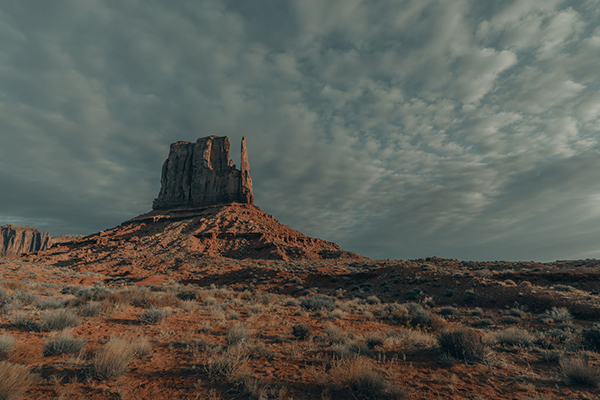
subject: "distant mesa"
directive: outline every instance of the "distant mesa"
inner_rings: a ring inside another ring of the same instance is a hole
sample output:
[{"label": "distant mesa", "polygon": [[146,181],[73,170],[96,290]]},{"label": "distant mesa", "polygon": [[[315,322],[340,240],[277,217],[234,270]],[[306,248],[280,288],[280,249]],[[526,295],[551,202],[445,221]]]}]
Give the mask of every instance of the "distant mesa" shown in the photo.
[{"label": "distant mesa", "polygon": [[50,247],[51,240],[48,232],[41,233],[39,230],[28,226],[10,225],[3,226],[0,226],[0,258],[8,258],[19,257],[24,253],[28,253],[43,250],[45,250]]},{"label": "distant mesa", "polygon": [[236,203],[253,204],[252,182],[249,172],[249,165],[246,144],[246,137],[242,138],[241,147],[241,170],[237,170],[230,157],[230,140],[226,137],[210,136],[198,139],[195,143],[185,142],[176,142],[171,145],[169,155],[162,168],[161,189],[158,198],[154,200],[153,210],[168,210],[180,208],[196,208],[220,204]]},{"label": "distant mesa", "polygon": [[206,258],[293,260],[364,259],[361,255],[345,251],[334,243],[307,236],[281,223],[254,204],[246,143],[246,139],[242,138],[241,155],[241,170],[237,169],[230,158],[230,140],[226,137],[210,136],[198,139],[195,143],[179,142],[172,144],[167,160],[163,163],[160,193],[153,203],[153,210],[123,223],[118,227],[81,238],[56,243],[51,249],[39,255],[33,255],[29,260],[62,265],[79,265],[84,264],[98,272],[112,270],[116,268],[159,268],[176,267],[179,260],[199,260]]}]

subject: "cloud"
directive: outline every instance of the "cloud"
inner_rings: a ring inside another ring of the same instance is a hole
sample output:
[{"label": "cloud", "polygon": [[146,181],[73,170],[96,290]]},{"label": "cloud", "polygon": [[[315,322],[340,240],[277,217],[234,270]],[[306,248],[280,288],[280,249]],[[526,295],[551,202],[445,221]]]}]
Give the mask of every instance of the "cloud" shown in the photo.
[{"label": "cloud", "polygon": [[[158,2],[63,0],[54,2],[12,3],[0,5],[0,131],[3,135],[0,150],[0,222],[21,221],[50,230],[52,234],[94,232],[146,211],[159,190],[160,169],[170,143],[210,135],[228,135],[232,141],[234,162],[239,163],[237,142],[246,135],[257,204],[283,222],[307,234],[338,242],[343,247],[373,257],[417,257],[435,254],[464,258],[546,258],[595,253],[595,243],[574,233],[579,229],[596,238],[600,230],[590,223],[598,215],[593,203],[600,191],[595,182],[599,114],[597,54],[599,32],[594,22],[600,12],[597,2],[548,0],[484,2],[425,0],[261,1],[243,2],[224,0]],[[561,225],[579,239],[577,243],[561,234]]]}]

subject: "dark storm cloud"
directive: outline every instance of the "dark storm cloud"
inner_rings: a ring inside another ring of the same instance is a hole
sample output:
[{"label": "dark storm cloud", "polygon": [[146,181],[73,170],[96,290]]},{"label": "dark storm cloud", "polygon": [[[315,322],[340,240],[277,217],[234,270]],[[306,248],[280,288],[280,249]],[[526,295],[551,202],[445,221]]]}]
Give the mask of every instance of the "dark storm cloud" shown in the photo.
[{"label": "dark storm cloud", "polygon": [[50,2],[4,1],[0,7],[0,189],[0,223],[25,223],[57,233],[88,233],[113,226],[148,209],[159,190],[160,169],[171,142],[211,135],[228,135],[232,141],[234,163],[239,163],[239,139],[247,135],[257,204],[283,222],[307,234],[338,242],[342,247],[373,257],[406,258],[432,255],[479,259],[548,259],[599,256],[600,198],[598,154],[600,107],[597,55],[600,50],[600,5],[595,1],[530,0],[493,2],[424,0],[382,1],[347,0],[339,1],[136,1],[62,0]]}]

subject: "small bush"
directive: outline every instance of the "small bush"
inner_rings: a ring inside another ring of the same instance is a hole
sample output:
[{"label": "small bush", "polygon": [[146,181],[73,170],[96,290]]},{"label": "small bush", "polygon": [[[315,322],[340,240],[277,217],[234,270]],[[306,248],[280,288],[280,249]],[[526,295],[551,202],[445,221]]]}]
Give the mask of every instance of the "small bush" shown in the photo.
[{"label": "small bush", "polygon": [[505,317],[500,318],[499,322],[506,325],[515,325],[519,323],[520,321],[517,317],[511,316],[503,316]]},{"label": "small bush", "polygon": [[379,304],[381,303],[380,299],[376,296],[373,295],[368,297],[367,296],[366,301],[367,303],[373,305]]},{"label": "small bush", "polygon": [[345,318],[346,314],[345,312],[338,308],[336,308],[328,314],[328,317],[331,319],[341,319]]},{"label": "small bush", "polygon": [[385,340],[385,336],[378,332],[374,332],[376,333],[372,333],[366,337],[365,342],[369,349],[372,349],[383,344]]},{"label": "small bush", "polygon": [[79,317],[73,312],[69,310],[58,310],[56,311],[46,311],[42,312],[39,322],[36,324],[37,330],[42,331],[52,331],[61,330],[72,327],[78,326],[81,322]]},{"label": "small bush", "polygon": [[382,398],[395,399],[405,398],[406,392],[397,388],[380,373],[376,371],[374,367],[368,359],[363,357],[358,357],[351,359],[338,361],[330,371],[327,384],[332,387],[333,390],[341,392],[348,392],[356,399],[380,399]]},{"label": "small bush", "polygon": [[565,322],[571,321],[573,317],[568,309],[564,307],[558,308],[553,306],[550,310],[546,310],[546,315],[550,318],[551,318],[556,322],[562,323]]},{"label": "small bush", "polygon": [[583,343],[585,347],[596,352],[600,352],[600,324],[596,323],[591,328],[582,330],[582,334]]},{"label": "small bush", "polygon": [[250,337],[250,333],[248,329],[243,323],[238,323],[229,328],[226,337],[226,341],[228,346],[232,346],[240,344],[248,341]]},{"label": "small bush", "polygon": [[12,315],[11,319],[12,325],[20,329],[30,329],[32,326],[32,322],[29,313],[23,312],[16,312]]},{"label": "small bush", "polygon": [[15,339],[13,336],[7,334],[3,334],[1,335],[0,336],[0,359],[7,359],[9,356],[14,347]]},{"label": "small bush", "polygon": [[455,308],[453,307],[444,307],[439,310],[439,314],[442,315],[447,316],[452,315],[456,315],[457,312]]},{"label": "small bush", "polygon": [[102,302],[92,301],[88,303],[85,303],[79,306],[77,311],[80,316],[85,317],[94,317],[98,315],[102,312],[103,306]]},{"label": "small bush", "polygon": [[310,336],[311,331],[310,327],[304,324],[298,324],[292,326],[292,332],[293,336],[300,340],[304,340],[309,338]]},{"label": "small bush", "polygon": [[527,346],[531,345],[534,339],[532,334],[526,330],[520,328],[512,327],[494,333],[494,337],[499,343],[503,345],[518,346]]},{"label": "small bush", "polygon": [[446,289],[444,292],[443,296],[446,297],[450,297],[454,296],[455,292],[454,290],[450,289]]},{"label": "small bush", "polygon": [[448,330],[439,334],[437,340],[442,352],[452,357],[461,361],[478,361],[484,359],[484,352],[485,348],[477,332],[473,330],[465,328],[458,328],[454,330]]},{"label": "small bush", "polygon": [[564,358],[559,363],[563,375],[568,385],[576,385],[592,387],[596,387],[600,385],[600,370],[598,367],[590,365],[586,360],[579,358]]},{"label": "small bush", "polygon": [[247,364],[248,360],[248,354],[245,347],[241,346],[232,346],[222,353],[213,355],[208,358],[204,366],[209,378],[213,382],[219,382],[231,380],[239,376],[241,372]]},{"label": "small bush", "polygon": [[44,346],[44,355],[47,356],[61,354],[71,354],[80,352],[84,348],[85,344],[85,339],[81,338],[77,338],[73,337],[72,330],[68,329],[62,332],[57,338],[48,342]]},{"label": "small bush", "polygon": [[7,400],[15,400],[22,397],[22,396],[37,379],[36,376],[30,373],[27,367],[21,365],[13,364],[7,361],[2,361],[0,364],[0,399]]},{"label": "small bush", "polygon": [[92,362],[92,369],[95,376],[101,380],[110,380],[125,374],[127,371],[127,367],[133,356],[130,342],[126,339],[115,337],[111,337],[111,339],[102,347],[96,352]]},{"label": "small bush", "polygon": [[142,324],[156,324],[161,322],[165,320],[170,314],[171,310],[167,308],[151,308],[139,315],[139,319]]},{"label": "small bush", "polygon": [[489,327],[494,325],[494,322],[490,319],[482,319],[472,323],[472,326],[475,327],[480,328],[484,328]]},{"label": "small bush", "polygon": [[329,296],[325,295],[316,295],[314,296],[300,299],[300,303],[301,307],[309,311],[317,311],[322,310],[331,311],[335,309],[335,302],[333,298]]},{"label": "small bush", "polygon": [[132,356],[135,358],[140,358],[144,357],[148,355],[152,352],[152,346],[148,337],[144,336],[138,338],[130,340]]},{"label": "small bush", "polygon": [[43,310],[50,309],[57,309],[61,308],[65,305],[65,301],[63,299],[52,297],[48,297],[44,298],[40,298],[37,302],[36,307]]},{"label": "small bush", "polygon": [[467,290],[466,292],[465,290],[463,297],[463,301],[466,303],[473,303],[477,301],[478,297],[477,293],[472,290]]},{"label": "small bush", "polygon": [[373,353],[366,344],[353,342],[354,343],[340,343],[332,345],[330,349],[332,350],[333,355],[340,359],[349,358],[353,358],[357,356],[362,356],[373,357]]}]

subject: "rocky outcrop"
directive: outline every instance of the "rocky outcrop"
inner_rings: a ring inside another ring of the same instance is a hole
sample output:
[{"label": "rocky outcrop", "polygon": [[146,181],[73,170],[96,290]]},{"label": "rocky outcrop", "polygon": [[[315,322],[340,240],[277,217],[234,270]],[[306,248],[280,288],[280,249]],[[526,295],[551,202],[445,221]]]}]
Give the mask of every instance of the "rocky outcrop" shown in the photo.
[{"label": "rocky outcrop", "polygon": [[28,226],[8,225],[0,226],[0,258],[6,258],[17,257],[24,253],[28,253],[46,249],[50,247],[50,243],[51,239],[47,231],[41,234],[39,230]]},{"label": "rocky outcrop", "polygon": [[185,142],[176,142],[171,145],[169,155],[162,168],[161,189],[158,197],[153,201],[153,210],[167,210],[181,208],[197,208],[220,204],[239,203],[253,204],[252,183],[249,172],[249,165],[245,138],[242,139],[241,158],[241,170],[237,169],[230,158],[230,140],[226,137],[211,136],[198,139],[195,143]]}]

